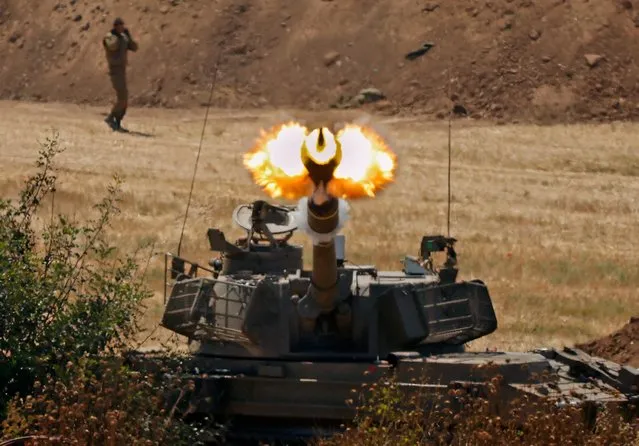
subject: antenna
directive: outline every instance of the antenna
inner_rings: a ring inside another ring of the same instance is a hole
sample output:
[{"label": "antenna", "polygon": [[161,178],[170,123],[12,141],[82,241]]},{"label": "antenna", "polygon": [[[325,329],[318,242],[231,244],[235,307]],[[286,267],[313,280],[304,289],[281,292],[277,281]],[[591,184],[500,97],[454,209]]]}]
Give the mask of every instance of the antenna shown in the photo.
[{"label": "antenna", "polygon": [[207,121],[214,91],[217,81],[219,64],[222,56],[222,49],[220,49],[216,62],[210,89],[209,98],[207,104],[205,116],[200,139],[197,156],[195,162],[192,180],[188,199],[179,241],[177,251],[177,255],[180,255],[184,232],[189,210],[193,192],[195,179],[203,142]]},{"label": "antenna", "polygon": [[[448,161],[447,186],[448,190],[447,209],[447,236],[450,237],[450,226],[451,204],[451,172],[452,150],[451,146],[452,132],[452,117],[454,106],[451,106],[449,111],[448,120]],[[452,65],[452,55],[449,61],[448,78],[448,98],[452,100],[452,95],[451,91],[452,81],[451,75]]]}]

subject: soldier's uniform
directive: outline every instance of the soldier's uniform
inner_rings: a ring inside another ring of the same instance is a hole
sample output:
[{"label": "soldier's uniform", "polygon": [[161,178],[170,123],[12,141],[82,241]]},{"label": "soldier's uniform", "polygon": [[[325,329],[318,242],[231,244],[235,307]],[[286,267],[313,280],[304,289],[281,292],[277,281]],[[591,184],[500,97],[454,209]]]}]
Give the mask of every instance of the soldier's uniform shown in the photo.
[{"label": "soldier's uniform", "polygon": [[120,129],[122,120],[127,110],[128,94],[126,75],[127,57],[128,51],[137,51],[138,45],[131,37],[128,32],[119,33],[113,28],[103,39],[103,43],[109,68],[109,74],[112,84],[117,96],[116,101],[109,115],[105,120],[114,130]]}]

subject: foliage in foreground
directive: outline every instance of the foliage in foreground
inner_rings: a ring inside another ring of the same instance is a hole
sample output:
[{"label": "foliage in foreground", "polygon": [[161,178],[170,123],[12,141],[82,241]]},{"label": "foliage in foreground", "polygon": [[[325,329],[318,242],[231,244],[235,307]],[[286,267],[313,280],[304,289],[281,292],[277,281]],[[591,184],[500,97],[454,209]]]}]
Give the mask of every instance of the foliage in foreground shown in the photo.
[{"label": "foliage in foreground", "polygon": [[433,445],[465,446],[470,445],[598,445],[639,446],[639,419],[611,410],[605,410],[597,413],[595,423],[589,423],[582,409],[572,406],[559,407],[549,400],[539,401],[523,397],[500,409],[498,402],[499,393],[503,391],[500,377],[495,377],[484,392],[467,385],[452,386],[444,395],[435,396],[420,392],[416,386],[412,388],[408,396],[393,379],[383,383],[373,385],[363,392],[363,399],[353,426],[330,439],[317,441],[317,446]]},{"label": "foliage in foreground", "polygon": [[[0,439],[16,439],[24,436],[41,444],[98,444],[102,445],[141,444],[195,444],[210,431],[185,424],[181,418],[189,414],[178,406],[179,401],[185,402],[192,387],[166,374],[175,370],[162,369],[154,374],[131,371],[122,353],[138,331],[136,321],[145,299],[152,295],[143,282],[144,270],[137,260],[138,252],[123,255],[107,242],[107,230],[112,220],[119,212],[121,182],[117,177],[95,209],[96,217],[83,223],[74,222],[64,215],[54,215],[56,177],[52,159],[61,151],[56,134],[42,143],[37,164],[38,172],[27,180],[16,203],[0,198]],[[51,210],[45,209],[46,199],[50,199]]]},{"label": "foliage in foreground", "polygon": [[[168,389],[167,385],[127,370],[115,355],[137,331],[136,320],[143,300],[151,295],[143,284],[140,266],[136,260],[137,253],[121,256],[107,241],[106,231],[112,219],[119,211],[120,182],[116,177],[114,184],[108,187],[106,195],[95,207],[96,217],[83,223],[74,222],[64,215],[53,215],[56,179],[52,159],[61,151],[56,134],[42,144],[37,163],[38,171],[27,180],[16,202],[0,199],[0,404],[1,438],[8,439],[26,435],[59,438],[65,443],[90,444],[177,444],[182,435],[192,432],[163,411],[163,397]],[[51,204],[50,214],[44,207],[48,198]]]},{"label": "foliage in foreground", "polygon": [[175,419],[166,398],[175,392],[186,391],[179,382],[161,381],[151,374],[143,374],[128,370],[121,359],[115,358],[95,360],[83,358],[76,364],[69,362],[64,370],[59,371],[57,378],[46,380],[47,384],[35,383],[33,394],[21,400],[15,399],[9,405],[7,418],[4,423],[4,438],[31,437],[31,444],[129,445],[164,445],[201,444],[196,442],[204,432]]},{"label": "foliage in foreground", "polygon": [[118,212],[120,181],[116,176],[114,184],[108,187],[106,195],[95,207],[97,216],[84,223],[77,223],[62,215],[54,215],[54,208],[42,209],[47,198],[53,204],[56,182],[52,158],[62,151],[55,134],[42,143],[37,162],[38,171],[27,180],[16,202],[0,198],[0,420],[4,406],[14,395],[28,393],[37,379],[42,380],[47,373],[54,373],[56,365],[75,362],[85,354],[96,355],[119,347],[134,333],[141,302],[151,295],[142,282],[135,255],[118,256],[115,248],[107,243],[105,233],[112,219]]}]

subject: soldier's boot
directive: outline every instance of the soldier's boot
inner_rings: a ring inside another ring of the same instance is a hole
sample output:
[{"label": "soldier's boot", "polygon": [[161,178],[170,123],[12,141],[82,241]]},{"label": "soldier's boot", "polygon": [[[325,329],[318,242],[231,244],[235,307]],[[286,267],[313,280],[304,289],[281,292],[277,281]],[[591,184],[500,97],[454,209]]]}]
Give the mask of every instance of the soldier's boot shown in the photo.
[{"label": "soldier's boot", "polygon": [[114,131],[118,129],[119,125],[119,124],[116,118],[113,113],[110,113],[104,120],[110,128]]},{"label": "soldier's boot", "polygon": [[122,111],[121,111],[116,118],[117,128],[118,131],[126,131],[126,129],[122,127],[121,123],[126,113],[126,109]]}]

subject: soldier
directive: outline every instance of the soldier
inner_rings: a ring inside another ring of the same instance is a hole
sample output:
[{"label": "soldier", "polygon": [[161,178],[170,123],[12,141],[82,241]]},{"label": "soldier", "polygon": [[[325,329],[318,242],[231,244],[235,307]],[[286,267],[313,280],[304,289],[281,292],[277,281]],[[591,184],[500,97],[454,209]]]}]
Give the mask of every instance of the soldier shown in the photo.
[{"label": "soldier", "polygon": [[109,74],[112,85],[116,93],[117,97],[116,101],[110,113],[104,121],[114,130],[121,130],[121,122],[127,110],[128,92],[126,78],[126,73],[127,57],[128,51],[137,51],[139,45],[133,39],[121,18],[116,18],[113,23],[113,29],[103,38],[103,43],[109,68]]}]

